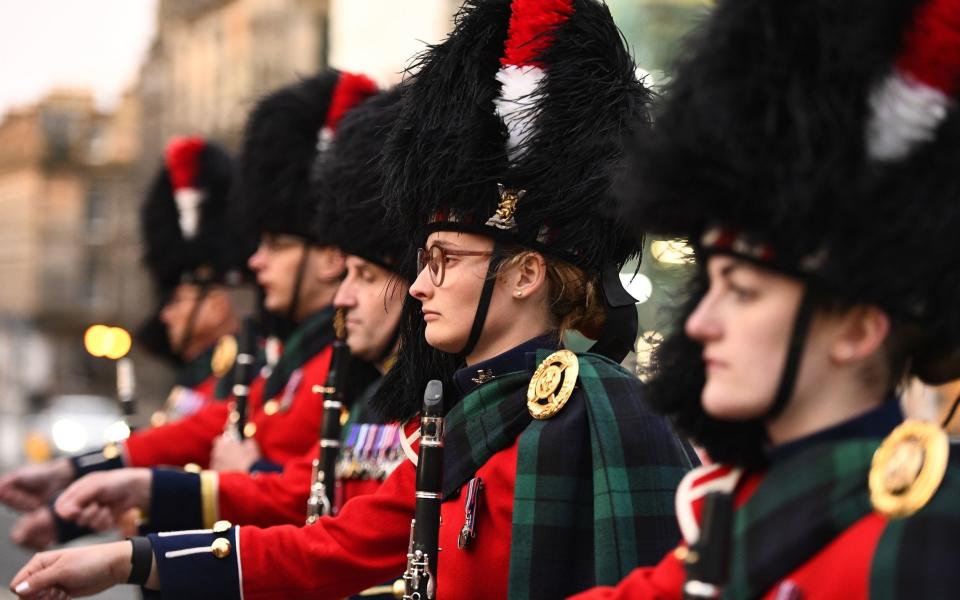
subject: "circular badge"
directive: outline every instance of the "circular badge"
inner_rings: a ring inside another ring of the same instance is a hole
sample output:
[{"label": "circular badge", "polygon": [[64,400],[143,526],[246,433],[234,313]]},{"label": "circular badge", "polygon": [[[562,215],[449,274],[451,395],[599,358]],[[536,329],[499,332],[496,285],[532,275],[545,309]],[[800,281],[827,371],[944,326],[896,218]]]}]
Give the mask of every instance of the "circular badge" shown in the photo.
[{"label": "circular badge", "polygon": [[528,410],[533,418],[540,420],[551,418],[561,410],[572,394],[577,380],[579,369],[577,355],[568,350],[559,350],[546,358],[539,366],[535,372],[529,384],[527,392],[527,402]]},{"label": "circular badge", "polygon": [[869,485],[873,507],[880,513],[890,518],[902,518],[912,515],[926,505],[936,492],[945,474],[949,453],[949,441],[945,432],[937,424],[909,419],[896,428],[883,442],[874,454],[869,475]]},{"label": "circular badge", "polygon": [[219,340],[212,356],[211,363],[211,370],[216,377],[221,378],[228,374],[230,370],[233,366],[238,352],[238,344],[236,338],[231,335],[224,335]]}]

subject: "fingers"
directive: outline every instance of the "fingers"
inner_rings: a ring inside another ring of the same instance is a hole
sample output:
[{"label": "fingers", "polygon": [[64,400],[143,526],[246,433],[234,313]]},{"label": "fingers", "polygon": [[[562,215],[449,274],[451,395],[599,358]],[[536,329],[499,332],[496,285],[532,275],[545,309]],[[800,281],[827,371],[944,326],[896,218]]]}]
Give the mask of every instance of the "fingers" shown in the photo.
[{"label": "fingers", "polygon": [[10,584],[10,590],[22,598],[35,598],[50,597],[48,592],[56,585],[57,570],[56,566],[61,552],[47,552],[36,554],[14,577]]},{"label": "fingers", "polygon": [[96,503],[92,503],[85,506],[76,517],[74,520],[76,524],[85,527],[98,531],[102,531],[110,528],[114,526],[114,519],[110,508]]},{"label": "fingers", "polygon": [[33,510],[39,507],[43,502],[42,496],[34,491],[22,481],[21,470],[17,470],[0,477],[0,503],[4,504],[15,510],[23,512]]},{"label": "fingers", "polygon": [[27,547],[36,551],[46,550],[56,540],[56,528],[51,510],[45,506],[30,513],[23,515],[15,522],[10,535],[12,541],[18,545]]},{"label": "fingers", "polygon": [[69,486],[56,500],[54,507],[58,515],[67,520],[76,521],[88,506],[102,502],[101,498],[104,494],[105,484],[103,473],[94,473],[80,479]]}]

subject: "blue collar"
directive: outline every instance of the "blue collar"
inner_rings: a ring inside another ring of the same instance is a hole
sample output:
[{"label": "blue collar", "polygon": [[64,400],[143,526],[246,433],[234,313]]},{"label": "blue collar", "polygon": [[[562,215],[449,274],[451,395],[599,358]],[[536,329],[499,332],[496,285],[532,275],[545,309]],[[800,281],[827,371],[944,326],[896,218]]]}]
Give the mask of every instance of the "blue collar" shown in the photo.
[{"label": "blue collar", "polygon": [[550,332],[527,341],[501,354],[470,366],[458,369],[454,374],[453,379],[461,399],[480,385],[494,378],[506,374],[526,370],[532,371],[535,367],[536,351],[543,348],[556,349],[560,347],[556,332]]},{"label": "blue collar", "polygon": [[903,422],[904,416],[900,407],[899,399],[895,396],[891,396],[881,405],[861,415],[805,437],[768,450],[768,460],[772,464],[793,456],[803,450],[818,444],[856,438],[884,438],[896,427]]}]

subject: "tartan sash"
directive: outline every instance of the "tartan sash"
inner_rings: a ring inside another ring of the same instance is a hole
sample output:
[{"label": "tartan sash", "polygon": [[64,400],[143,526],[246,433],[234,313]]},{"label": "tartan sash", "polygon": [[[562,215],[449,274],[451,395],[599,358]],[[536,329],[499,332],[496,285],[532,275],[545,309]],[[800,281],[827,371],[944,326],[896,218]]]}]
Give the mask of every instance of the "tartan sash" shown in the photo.
[{"label": "tartan sash", "polygon": [[878,600],[929,598],[953,598],[960,595],[960,497],[960,448],[952,444],[948,468],[938,491],[928,504],[909,518],[890,521],[881,536],[872,562],[869,588],[871,599]]},{"label": "tartan sash", "polygon": [[284,389],[292,374],[334,341],[333,321],[334,309],[331,305],[307,318],[290,336],[285,343],[280,357],[266,381],[263,390],[263,398],[267,400],[275,397]]},{"label": "tartan sash", "polygon": [[[643,402],[639,381],[615,363],[597,355],[579,354],[579,382],[566,406],[551,420],[533,421],[526,408],[526,389],[533,372],[526,371],[504,375],[474,389],[449,411],[446,422],[444,472],[444,498],[454,494],[493,454],[510,446],[520,436],[514,502],[509,583],[509,598],[561,598],[596,585],[615,584],[638,565],[654,565],[679,539],[673,500],[674,490],[691,465],[681,443],[671,432],[665,420],[649,411]],[[554,350],[539,350],[536,359],[541,361]]]},{"label": "tartan sash", "polygon": [[724,598],[759,598],[856,522],[873,511],[869,496],[867,481],[873,455],[881,440],[874,438],[860,438],[815,446],[771,467],[747,502],[736,511],[733,524],[733,549],[730,566],[730,579],[725,589]]}]

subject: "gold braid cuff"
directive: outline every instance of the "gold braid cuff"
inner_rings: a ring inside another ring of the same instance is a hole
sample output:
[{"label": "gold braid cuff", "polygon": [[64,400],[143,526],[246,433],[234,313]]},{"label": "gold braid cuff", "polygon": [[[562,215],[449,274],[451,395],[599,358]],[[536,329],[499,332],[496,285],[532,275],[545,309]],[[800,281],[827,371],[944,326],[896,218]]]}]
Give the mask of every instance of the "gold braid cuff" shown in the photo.
[{"label": "gold braid cuff", "polygon": [[205,470],[200,473],[201,495],[202,515],[204,528],[212,528],[214,524],[219,520],[218,499],[218,472]]}]

